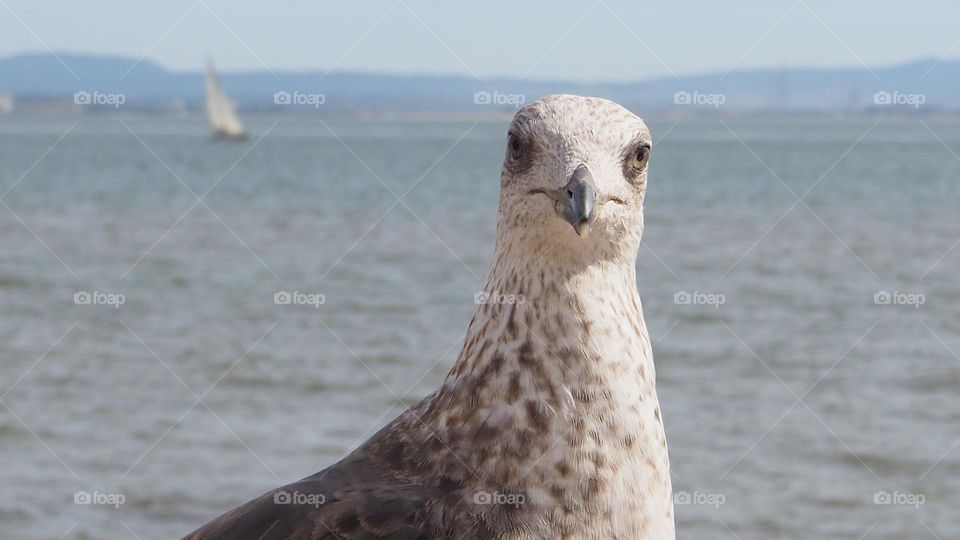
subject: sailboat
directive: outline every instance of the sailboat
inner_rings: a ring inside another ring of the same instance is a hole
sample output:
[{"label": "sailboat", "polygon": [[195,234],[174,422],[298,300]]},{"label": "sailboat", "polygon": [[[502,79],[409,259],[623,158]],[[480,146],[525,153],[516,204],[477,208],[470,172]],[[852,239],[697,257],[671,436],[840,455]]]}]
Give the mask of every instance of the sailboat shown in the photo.
[{"label": "sailboat", "polygon": [[244,126],[226,95],[221,84],[219,77],[214,69],[212,62],[208,62],[205,81],[207,118],[213,137],[222,140],[243,140],[248,136]]}]

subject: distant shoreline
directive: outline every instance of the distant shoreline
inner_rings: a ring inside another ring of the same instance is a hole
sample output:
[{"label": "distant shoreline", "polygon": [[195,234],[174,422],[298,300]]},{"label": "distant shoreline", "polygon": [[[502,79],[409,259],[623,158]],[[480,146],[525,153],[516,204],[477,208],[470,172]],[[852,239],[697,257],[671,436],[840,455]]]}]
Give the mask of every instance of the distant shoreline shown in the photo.
[{"label": "distant shoreline", "polygon": [[[908,120],[919,118],[947,122],[960,122],[960,110],[878,111],[874,110],[840,111],[806,110],[686,111],[652,108],[636,108],[635,112],[645,117],[669,120],[689,120],[719,118],[734,119],[781,119],[787,121],[855,120],[862,119]],[[308,119],[313,118],[373,121],[455,123],[469,122],[488,123],[500,123],[509,121],[515,113],[514,109],[485,112],[458,111],[374,110],[335,110],[319,112],[312,109],[290,110],[266,109],[242,109],[238,112],[245,117],[259,117]],[[0,124],[4,119],[38,117],[57,118],[147,116],[161,118],[194,118],[200,121],[204,116],[204,110],[178,111],[145,107],[125,107],[121,109],[107,107],[83,108],[67,102],[43,102],[19,108],[13,112],[0,113]]]}]

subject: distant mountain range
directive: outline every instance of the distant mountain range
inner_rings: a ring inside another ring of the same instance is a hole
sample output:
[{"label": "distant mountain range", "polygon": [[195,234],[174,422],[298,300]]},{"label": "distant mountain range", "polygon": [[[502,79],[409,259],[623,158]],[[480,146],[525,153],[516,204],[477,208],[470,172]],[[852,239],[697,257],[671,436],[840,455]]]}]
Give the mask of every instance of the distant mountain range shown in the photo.
[{"label": "distant mountain range", "polygon": [[[746,70],[631,82],[593,83],[495,78],[480,80],[459,76],[405,75],[376,74],[341,71],[279,72],[260,71],[223,73],[221,77],[226,91],[242,110],[279,109],[286,106],[321,107],[333,111],[486,111],[513,109],[517,103],[554,93],[575,93],[607,97],[631,107],[657,110],[678,109],[711,109],[719,105],[726,110],[851,111],[897,107],[906,111],[960,111],[960,61],[927,59],[870,71],[864,68],[826,69],[796,68]],[[25,54],[0,59],[0,94],[11,94],[18,105],[48,102],[73,102],[76,93],[100,94],[100,106],[109,108],[116,104],[103,95],[122,95],[123,107],[133,109],[197,109],[203,106],[203,72],[173,72],[151,61],[115,56]]]}]

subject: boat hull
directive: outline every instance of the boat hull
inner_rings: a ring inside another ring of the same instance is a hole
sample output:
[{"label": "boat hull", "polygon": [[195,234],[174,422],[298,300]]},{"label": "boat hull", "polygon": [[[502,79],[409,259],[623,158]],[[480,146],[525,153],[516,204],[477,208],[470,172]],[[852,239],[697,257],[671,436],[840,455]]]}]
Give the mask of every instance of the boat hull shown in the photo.
[{"label": "boat hull", "polygon": [[248,139],[248,135],[245,133],[237,134],[233,133],[221,132],[214,131],[211,136],[211,139],[215,141],[243,141]]}]

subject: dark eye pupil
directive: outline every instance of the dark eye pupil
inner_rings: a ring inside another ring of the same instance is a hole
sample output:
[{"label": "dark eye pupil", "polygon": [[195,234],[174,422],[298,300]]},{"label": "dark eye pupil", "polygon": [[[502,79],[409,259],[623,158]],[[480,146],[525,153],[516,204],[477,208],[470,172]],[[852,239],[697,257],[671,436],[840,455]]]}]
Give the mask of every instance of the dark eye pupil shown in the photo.
[{"label": "dark eye pupil", "polygon": [[517,157],[521,152],[521,145],[519,140],[515,137],[511,137],[509,144],[512,156]]}]

